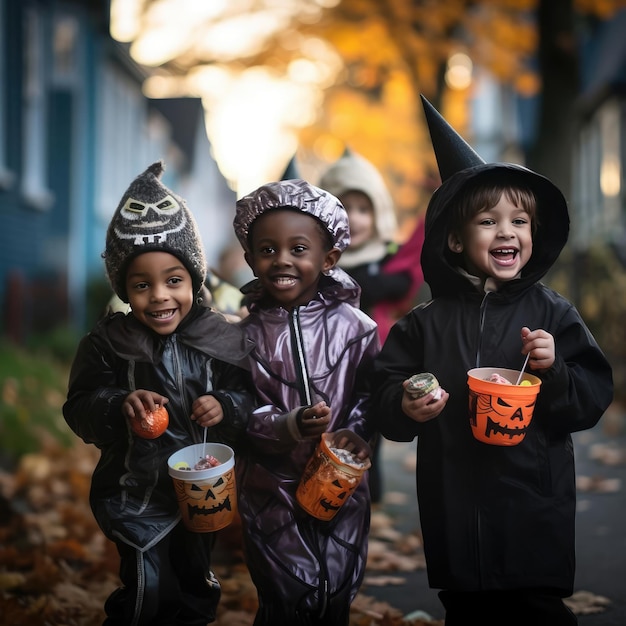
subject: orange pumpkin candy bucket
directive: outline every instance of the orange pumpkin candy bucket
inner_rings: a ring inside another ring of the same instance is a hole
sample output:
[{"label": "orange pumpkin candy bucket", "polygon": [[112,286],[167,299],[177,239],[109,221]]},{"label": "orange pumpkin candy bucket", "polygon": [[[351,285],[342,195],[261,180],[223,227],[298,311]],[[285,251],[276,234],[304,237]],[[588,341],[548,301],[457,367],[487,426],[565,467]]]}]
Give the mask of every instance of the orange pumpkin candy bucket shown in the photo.
[{"label": "orange pumpkin candy bucket", "polygon": [[368,446],[356,434],[348,430],[340,430],[333,434],[324,432],[313,456],[308,461],[296,492],[296,498],[302,508],[311,515],[323,521],[329,521],[335,516],[341,507],[354,492],[360,483],[364,473],[372,466],[369,458],[363,461],[347,460],[350,455],[343,455],[334,445],[334,439],[343,436]]},{"label": "orange pumpkin candy bucket", "polygon": [[[515,446],[522,442],[525,437],[527,429],[532,419],[537,396],[540,390],[541,380],[537,377],[527,373],[523,373],[520,384],[515,384],[520,374],[517,370],[484,367],[469,370],[467,379],[469,390],[469,417],[472,433],[477,440],[487,444],[499,446]],[[494,375],[498,375],[511,384],[488,380]]]}]

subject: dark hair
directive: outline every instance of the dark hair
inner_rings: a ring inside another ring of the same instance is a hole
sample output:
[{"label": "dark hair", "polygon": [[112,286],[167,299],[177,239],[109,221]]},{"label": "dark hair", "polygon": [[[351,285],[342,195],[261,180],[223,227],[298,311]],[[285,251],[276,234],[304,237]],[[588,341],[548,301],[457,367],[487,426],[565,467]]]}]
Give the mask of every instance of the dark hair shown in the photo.
[{"label": "dark hair", "polygon": [[480,212],[493,208],[500,200],[503,194],[511,203],[527,212],[531,220],[531,228],[533,236],[536,232],[538,223],[537,214],[537,198],[530,187],[518,181],[512,181],[508,179],[484,181],[477,179],[468,185],[459,196],[453,208],[450,223],[450,232],[460,233],[464,225]]},{"label": "dark hair", "polygon": [[250,225],[247,237],[247,241],[249,249],[252,250],[252,236],[255,225],[259,218],[272,211],[293,211],[311,217],[315,222],[323,242],[323,248],[325,252],[330,251],[334,246],[333,238],[331,233],[324,223],[324,222],[314,215],[305,212],[296,207],[286,206],[282,206],[269,209],[257,217]]}]

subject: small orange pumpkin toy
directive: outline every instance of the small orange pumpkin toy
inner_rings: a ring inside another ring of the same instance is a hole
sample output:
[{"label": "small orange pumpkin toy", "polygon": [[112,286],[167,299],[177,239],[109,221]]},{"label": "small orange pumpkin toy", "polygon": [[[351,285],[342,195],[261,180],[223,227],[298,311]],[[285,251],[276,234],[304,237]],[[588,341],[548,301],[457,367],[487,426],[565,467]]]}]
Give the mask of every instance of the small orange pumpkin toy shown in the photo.
[{"label": "small orange pumpkin toy", "polygon": [[155,411],[146,410],[145,420],[136,416],[130,420],[130,425],[133,432],[140,437],[147,439],[155,439],[164,433],[169,424],[169,416],[167,411],[163,405],[156,405]]}]

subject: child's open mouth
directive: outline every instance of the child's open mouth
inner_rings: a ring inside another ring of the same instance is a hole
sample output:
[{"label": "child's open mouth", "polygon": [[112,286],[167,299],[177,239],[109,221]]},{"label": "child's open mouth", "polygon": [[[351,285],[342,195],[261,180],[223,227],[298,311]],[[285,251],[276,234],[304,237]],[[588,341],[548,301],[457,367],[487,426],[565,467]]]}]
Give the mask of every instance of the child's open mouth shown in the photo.
[{"label": "child's open mouth", "polygon": [[296,278],[289,276],[278,276],[272,278],[272,281],[275,286],[281,288],[286,288],[294,286],[296,283]]},{"label": "child's open mouth", "polygon": [[494,259],[503,264],[511,264],[514,262],[518,252],[518,250],[514,248],[498,248],[491,251],[490,253]]},{"label": "child's open mouth", "polygon": [[175,313],[176,309],[170,309],[168,310],[158,311],[150,313],[151,317],[158,320],[167,320],[173,317]]}]

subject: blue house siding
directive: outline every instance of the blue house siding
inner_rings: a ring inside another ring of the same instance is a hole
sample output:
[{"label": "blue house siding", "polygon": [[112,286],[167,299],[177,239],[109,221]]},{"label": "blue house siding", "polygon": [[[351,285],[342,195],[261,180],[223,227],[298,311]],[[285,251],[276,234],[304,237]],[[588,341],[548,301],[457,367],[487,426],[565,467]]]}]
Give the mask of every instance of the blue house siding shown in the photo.
[{"label": "blue house siding", "polygon": [[[200,99],[161,101],[148,100],[142,93],[143,71],[129,59],[127,49],[109,38],[107,1],[0,0],[0,219],[0,298],[3,308],[0,332],[19,341],[34,331],[65,325],[84,332],[93,323],[88,310],[98,305],[87,300],[91,284],[104,281],[102,254],[107,224],[130,181],[156,159],[165,158],[167,166],[165,182],[186,198],[186,190],[194,190],[205,207],[214,207],[224,191],[215,181],[224,183],[210,154]],[[226,211],[234,211],[234,198],[226,206]],[[229,228],[232,221],[230,214],[224,222]],[[217,234],[208,229],[208,237]]]},{"label": "blue house siding", "polygon": [[[4,15],[2,43],[4,108],[6,120],[4,130],[6,166],[13,176],[13,183],[0,193],[1,210],[6,227],[0,232],[0,296],[3,301],[3,310],[10,309],[14,314],[9,331],[18,340],[33,328],[42,329],[67,321],[68,313],[67,290],[68,240],[72,187],[71,175],[73,126],[76,96],[72,88],[79,84],[80,76],[74,76],[74,85],[59,85],[54,66],[54,20],[59,18],[59,4],[51,2],[3,2]],[[71,10],[80,31],[88,30],[90,24],[88,10],[76,3]],[[73,52],[78,58],[81,52],[77,49]]]}]

